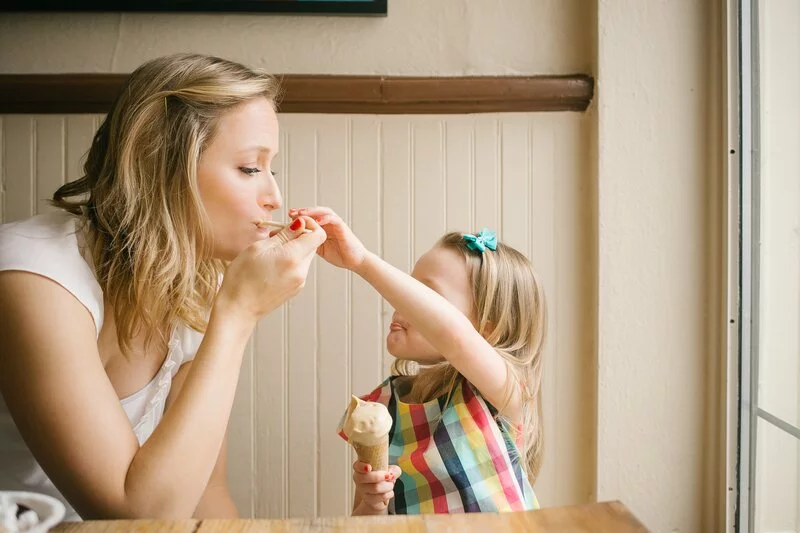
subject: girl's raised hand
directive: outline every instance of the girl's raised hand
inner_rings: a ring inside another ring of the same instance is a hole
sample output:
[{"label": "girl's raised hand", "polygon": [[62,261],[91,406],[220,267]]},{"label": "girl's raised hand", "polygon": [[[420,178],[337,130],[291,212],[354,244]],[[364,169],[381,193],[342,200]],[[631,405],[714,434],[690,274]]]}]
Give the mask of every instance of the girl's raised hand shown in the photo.
[{"label": "girl's raised hand", "polygon": [[364,260],[367,254],[366,248],[339,216],[332,209],[325,207],[291,208],[288,213],[291,218],[295,218],[303,216],[311,218],[320,225],[327,235],[327,239],[317,250],[317,254],[327,261],[335,266],[352,270],[358,267]]}]

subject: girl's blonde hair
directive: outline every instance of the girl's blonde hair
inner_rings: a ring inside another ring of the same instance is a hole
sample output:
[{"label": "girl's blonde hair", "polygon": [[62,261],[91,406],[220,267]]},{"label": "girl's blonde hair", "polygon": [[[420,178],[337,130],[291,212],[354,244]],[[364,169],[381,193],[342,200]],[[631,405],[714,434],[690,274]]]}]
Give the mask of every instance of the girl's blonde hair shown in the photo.
[{"label": "girl's blonde hair", "polygon": [[[543,288],[529,260],[517,250],[498,242],[496,251],[476,252],[468,249],[462,233],[448,233],[435,246],[454,250],[464,257],[471,282],[479,331],[506,361],[510,377],[503,405],[497,406],[499,413],[503,412],[516,386],[522,393],[522,434],[520,454],[525,459],[522,465],[533,483],[540,470],[543,451],[543,432],[541,402],[542,356],[547,327],[547,315]],[[448,361],[422,368],[412,361],[396,360],[392,372],[397,375],[413,376],[410,394],[414,401],[425,402],[451,393],[461,376]]]},{"label": "girl's blonde hair", "polygon": [[53,196],[52,204],[84,218],[88,224],[90,249],[97,277],[106,299],[112,304],[119,343],[124,353],[129,353],[131,339],[143,329],[148,343],[154,336],[163,341],[166,330],[179,320],[199,331],[205,331],[208,313],[225,264],[211,258],[211,231],[198,189],[197,174],[199,160],[214,136],[218,120],[235,106],[261,96],[274,103],[279,91],[275,78],[224,59],[196,54],[177,54],[151,60],[134,71],[127,80],[111,110],[96,133],[84,166],[84,176],[59,188]]}]

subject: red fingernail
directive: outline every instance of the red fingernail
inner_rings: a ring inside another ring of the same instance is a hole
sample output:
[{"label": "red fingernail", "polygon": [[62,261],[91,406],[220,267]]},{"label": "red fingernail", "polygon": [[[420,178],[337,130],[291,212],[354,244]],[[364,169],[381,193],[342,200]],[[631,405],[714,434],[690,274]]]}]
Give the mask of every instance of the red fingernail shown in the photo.
[{"label": "red fingernail", "polygon": [[363,469],[365,473],[370,471],[370,467],[369,465],[365,465]]},{"label": "red fingernail", "polygon": [[290,230],[295,231],[299,229],[302,223],[300,219],[296,219],[290,226]]},{"label": "red fingernail", "polygon": [[391,481],[391,474],[387,474],[386,476],[385,474],[385,481]]}]

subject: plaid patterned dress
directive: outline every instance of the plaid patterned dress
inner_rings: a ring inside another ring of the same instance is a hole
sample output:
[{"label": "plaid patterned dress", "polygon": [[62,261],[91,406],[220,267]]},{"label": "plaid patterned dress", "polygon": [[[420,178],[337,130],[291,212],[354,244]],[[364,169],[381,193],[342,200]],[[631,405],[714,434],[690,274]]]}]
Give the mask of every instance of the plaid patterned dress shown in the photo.
[{"label": "plaid patterned dress", "polygon": [[[447,395],[422,404],[403,403],[395,385],[396,376],[392,376],[371,393],[362,397],[363,400],[384,403],[393,417],[393,424],[390,431],[389,462],[397,465],[403,470],[394,487],[395,496],[389,506],[389,514],[452,513],[471,512],[496,512],[538,509],[539,504],[520,463],[518,448],[513,435],[518,433],[502,419],[495,419],[497,412],[466,379],[460,378],[448,402]],[[344,416],[339,426],[339,435],[347,440],[342,431]]]}]

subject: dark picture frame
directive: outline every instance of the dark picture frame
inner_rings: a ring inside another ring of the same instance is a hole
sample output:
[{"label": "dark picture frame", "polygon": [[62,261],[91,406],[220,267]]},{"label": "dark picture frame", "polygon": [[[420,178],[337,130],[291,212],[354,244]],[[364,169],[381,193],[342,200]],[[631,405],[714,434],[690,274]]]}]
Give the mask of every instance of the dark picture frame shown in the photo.
[{"label": "dark picture frame", "polygon": [[70,12],[244,12],[272,14],[320,14],[343,15],[367,15],[384,16],[388,14],[387,0],[120,0],[106,4],[93,0],[6,0],[0,3],[0,11],[14,12],[47,11]]}]

